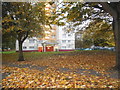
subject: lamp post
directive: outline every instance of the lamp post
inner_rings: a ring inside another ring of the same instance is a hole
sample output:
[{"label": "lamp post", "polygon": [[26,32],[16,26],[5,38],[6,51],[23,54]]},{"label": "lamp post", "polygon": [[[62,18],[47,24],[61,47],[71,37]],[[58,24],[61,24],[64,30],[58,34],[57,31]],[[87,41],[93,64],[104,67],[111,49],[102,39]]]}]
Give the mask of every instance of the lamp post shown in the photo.
[{"label": "lamp post", "polygon": [[43,52],[46,52],[46,46],[45,48],[46,44],[44,41],[42,44],[43,48]]}]

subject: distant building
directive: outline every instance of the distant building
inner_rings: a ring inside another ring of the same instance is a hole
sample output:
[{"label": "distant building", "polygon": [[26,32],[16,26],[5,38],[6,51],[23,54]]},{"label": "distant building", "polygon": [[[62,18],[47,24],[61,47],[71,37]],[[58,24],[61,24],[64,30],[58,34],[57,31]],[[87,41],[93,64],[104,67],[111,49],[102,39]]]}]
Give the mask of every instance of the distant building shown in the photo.
[{"label": "distant building", "polygon": [[[58,50],[57,39],[57,35],[56,31],[57,33],[56,29],[57,31],[57,26],[56,25],[52,25],[53,28],[51,30],[50,28],[46,26],[47,29],[45,31],[45,36],[42,38],[33,37],[31,38],[27,38],[23,43],[23,51],[27,52],[30,51],[37,51],[41,52],[52,51],[57,51]],[[16,41],[16,51],[20,50],[19,49],[18,41]]]},{"label": "distant building", "polygon": [[[38,51],[38,47],[39,43],[38,39],[35,37],[27,39],[24,41],[24,42],[22,47],[23,51]],[[18,39],[16,42],[16,51],[18,51],[19,50]]]},{"label": "distant building", "polygon": [[[70,32],[72,33],[70,33],[66,32],[63,27],[59,27],[58,29],[58,26],[54,26],[53,24],[54,27],[55,28],[48,31],[45,31],[45,37],[40,39],[40,38],[35,37],[29,38],[26,39],[23,43],[23,51],[27,52],[32,51],[46,52],[47,51],[70,51],[75,49],[75,33]],[[16,51],[20,50],[19,49],[18,41],[16,41]]]},{"label": "distant building", "polygon": [[83,48],[84,47],[83,42],[83,31],[79,32],[81,31],[75,33],[75,47],[76,49],[81,48]]},{"label": "distant building", "polygon": [[[75,37],[74,33],[66,33],[64,29],[62,28],[64,27],[60,27],[56,25],[51,25],[51,29],[48,25],[45,25],[45,36],[42,38],[33,37],[31,38],[27,38],[23,43],[23,51],[37,51],[41,52],[52,51],[65,51],[74,50],[75,48]],[[47,16],[51,16],[52,10],[51,8],[55,8],[55,5],[51,6],[50,4],[46,3],[46,8],[45,6],[46,14]],[[20,50],[19,49],[18,41],[16,41],[16,51]]]},{"label": "distant building", "polygon": [[59,49],[61,51],[68,51],[76,49],[75,48],[75,33],[69,32],[71,33],[66,32],[63,27],[59,27],[58,31],[57,32],[58,36],[57,34],[58,38],[57,37]]}]

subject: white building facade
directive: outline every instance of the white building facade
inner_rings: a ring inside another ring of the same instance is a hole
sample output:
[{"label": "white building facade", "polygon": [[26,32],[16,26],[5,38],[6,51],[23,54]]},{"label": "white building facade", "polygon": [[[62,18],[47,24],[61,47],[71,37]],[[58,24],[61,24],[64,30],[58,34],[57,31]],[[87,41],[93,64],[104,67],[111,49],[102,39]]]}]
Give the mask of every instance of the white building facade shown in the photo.
[{"label": "white building facade", "polygon": [[64,31],[64,27],[61,26],[61,28],[60,26],[57,32],[57,39],[60,52],[61,51],[65,51],[74,50],[75,48],[75,33],[71,32],[68,33],[65,29]]},{"label": "white building facade", "polygon": [[[33,38],[28,38],[23,42],[23,46],[22,47],[23,51],[38,51],[38,46],[41,46],[41,42],[40,44],[39,41],[36,37],[31,37]],[[18,51],[19,50],[18,39],[16,42],[16,51]]]},{"label": "white building facade", "polygon": [[[69,32],[71,33],[66,32],[63,27],[56,28],[57,30],[56,29],[56,34],[54,38],[56,38],[54,41],[56,42],[51,42],[50,43],[51,39],[46,40],[44,37],[42,40],[40,40],[37,38],[36,37],[28,38],[23,42],[23,51],[38,51],[42,52],[49,51],[68,51],[75,50],[75,33]],[[16,51],[20,50],[19,49],[18,41],[16,41]]]}]

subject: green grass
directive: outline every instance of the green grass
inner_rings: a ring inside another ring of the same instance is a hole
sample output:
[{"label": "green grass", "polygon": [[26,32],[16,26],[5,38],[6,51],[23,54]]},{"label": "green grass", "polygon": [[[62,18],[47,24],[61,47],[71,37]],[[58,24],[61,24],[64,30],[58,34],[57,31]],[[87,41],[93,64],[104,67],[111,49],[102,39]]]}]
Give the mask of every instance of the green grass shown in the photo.
[{"label": "green grass", "polygon": [[[26,53],[39,54],[55,54],[64,53],[75,52],[73,51],[62,51],[58,52],[23,52]],[[2,54],[7,54],[16,53],[16,51],[2,51]]]},{"label": "green grass", "polygon": [[[111,53],[115,53],[111,51],[94,50],[90,51],[81,51],[75,50],[77,51],[67,51],[53,52],[26,52],[22,53],[24,54],[25,61],[41,60],[45,60],[48,59],[52,57],[54,58],[55,56],[55,54],[63,54],[72,53],[70,54],[75,53],[79,53],[85,55],[91,55],[95,53],[97,54],[106,53],[110,54]],[[5,51],[7,52],[2,52],[2,62],[14,62],[18,60],[18,57],[19,53],[14,51]]]},{"label": "green grass", "polygon": [[[61,54],[73,52],[75,51],[61,51],[59,52],[26,52],[22,53],[24,54],[24,57],[26,61],[37,60],[46,59],[52,57],[54,57],[54,54]],[[2,62],[13,62],[18,60],[18,57],[19,53],[14,51],[5,51],[7,52],[2,52]]]},{"label": "green grass", "polygon": [[17,51],[2,51],[3,54],[7,54],[14,53]]},{"label": "green grass", "polygon": [[25,52],[23,53],[27,53],[38,54],[59,54],[64,53],[75,52],[73,51],[59,51],[57,52]]}]

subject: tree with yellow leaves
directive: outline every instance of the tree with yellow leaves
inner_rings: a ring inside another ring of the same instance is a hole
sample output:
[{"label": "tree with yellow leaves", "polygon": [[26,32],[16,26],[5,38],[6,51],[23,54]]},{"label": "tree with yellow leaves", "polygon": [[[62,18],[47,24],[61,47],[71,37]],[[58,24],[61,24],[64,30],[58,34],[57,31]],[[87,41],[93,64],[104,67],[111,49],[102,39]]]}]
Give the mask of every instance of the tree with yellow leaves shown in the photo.
[{"label": "tree with yellow leaves", "polygon": [[[43,35],[43,31],[44,31],[43,25],[48,24],[45,22],[47,22],[45,18],[46,18],[45,13],[44,7],[45,7],[44,3],[37,3],[21,2],[3,2],[2,5],[2,20],[3,18],[2,22],[3,34],[9,33],[13,33],[11,34],[18,40],[19,44],[19,57],[18,61],[24,61],[24,59],[22,49],[22,45],[26,38],[33,36],[33,35],[36,36],[38,35],[41,36]],[[9,36],[8,37],[9,39]]]}]

